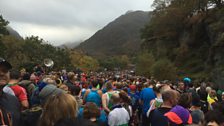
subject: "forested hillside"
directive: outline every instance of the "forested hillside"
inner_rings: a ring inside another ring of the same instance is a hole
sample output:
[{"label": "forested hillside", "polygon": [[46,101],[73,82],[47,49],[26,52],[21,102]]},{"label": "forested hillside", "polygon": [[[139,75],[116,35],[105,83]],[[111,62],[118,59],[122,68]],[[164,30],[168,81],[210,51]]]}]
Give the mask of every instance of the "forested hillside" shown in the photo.
[{"label": "forested hillside", "polygon": [[[144,51],[150,55],[152,64],[157,65],[162,63],[160,62],[167,62],[161,67],[167,68],[166,64],[170,64],[174,69],[171,71],[168,70],[167,72],[176,73],[177,76],[189,76],[196,79],[203,80],[210,80],[217,83],[221,84],[224,80],[223,76],[224,76],[224,32],[224,4],[222,0],[158,0],[154,0],[153,6],[155,9],[152,14],[153,15],[150,22],[147,25],[142,31],[142,38],[144,42],[141,46]],[[149,74],[153,74],[153,65],[151,71]]]}]

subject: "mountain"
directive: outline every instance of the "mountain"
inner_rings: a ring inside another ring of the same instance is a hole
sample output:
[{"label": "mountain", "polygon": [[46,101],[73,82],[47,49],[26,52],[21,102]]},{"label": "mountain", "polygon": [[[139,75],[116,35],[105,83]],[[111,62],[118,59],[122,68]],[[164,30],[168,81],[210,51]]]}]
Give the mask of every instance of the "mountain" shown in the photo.
[{"label": "mountain", "polygon": [[20,35],[19,33],[9,26],[7,26],[6,29],[8,30],[9,34],[13,36],[18,39],[23,39]]},{"label": "mountain", "polygon": [[136,53],[140,48],[140,46],[142,42],[140,38],[140,31],[146,24],[150,19],[150,13],[148,12],[138,11],[130,12],[130,11],[125,14],[119,17],[113,21],[111,22],[102,29],[98,31],[91,37],[87,40],[80,44],[77,48],[85,52],[89,55],[97,57],[109,56],[120,55],[131,55]]},{"label": "mountain", "polygon": [[61,45],[59,45],[59,47],[63,48],[67,47],[65,48],[71,48],[69,49],[75,48],[79,45],[80,45],[81,42],[69,42],[65,43]]}]

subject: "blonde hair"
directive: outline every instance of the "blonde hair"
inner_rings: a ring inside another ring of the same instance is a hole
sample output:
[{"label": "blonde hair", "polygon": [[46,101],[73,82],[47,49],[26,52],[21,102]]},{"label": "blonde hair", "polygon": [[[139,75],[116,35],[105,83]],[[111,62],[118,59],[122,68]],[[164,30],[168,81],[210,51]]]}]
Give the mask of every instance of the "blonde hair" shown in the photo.
[{"label": "blonde hair", "polygon": [[72,95],[68,94],[61,93],[61,94],[50,96],[44,105],[43,108],[42,116],[41,114],[39,126],[54,126],[55,123],[59,120],[63,118],[67,118],[74,119],[77,117],[78,109],[78,105],[75,98]]},{"label": "blonde hair", "polygon": [[71,80],[75,78],[75,73],[73,72],[69,72],[68,75],[68,79]]},{"label": "blonde hair", "polygon": [[59,84],[59,89],[61,89],[65,91],[67,94],[69,91],[69,89],[67,85],[63,84],[61,84],[60,86]]}]

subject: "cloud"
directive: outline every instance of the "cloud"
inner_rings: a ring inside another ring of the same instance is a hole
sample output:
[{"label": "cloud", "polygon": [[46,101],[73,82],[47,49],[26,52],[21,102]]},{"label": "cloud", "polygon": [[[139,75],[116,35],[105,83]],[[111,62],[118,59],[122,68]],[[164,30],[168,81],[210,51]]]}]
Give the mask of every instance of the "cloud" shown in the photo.
[{"label": "cloud", "polygon": [[73,42],[81,42],[87,39],[89,35],[90,37],[95,30],[96,32],[96,29],[85,28],[83,27],[74,26],[69,28],[63,27],[58,26],[58,27],[53,26],[41,25],[32,24],[24,23],[14,23],[12,26],[13,28],[18,30],[19,31],[24,31],[20,34],[24,37],[27,37],[32,35],[39,36],[45,40],[50,40],[52,41],[47,41],[50,43],[57,46],[57,45],[61,45],[62,43]]},{"label": "cloud", "polygon": [[23,36],[32,34],[37,35],[49,41],[55,41],[54,44],[62,43],[68,41],[76,41],[81,39],[85,39],[89,37],[104,26],[129,10],[142,10],[146,11],[150,10],[150,6],[153,0],[18,0],[20,1],[12,0],[0,0],[0,12],[3,16],[5,18],[10,21],[10,25],[16,30]]}]

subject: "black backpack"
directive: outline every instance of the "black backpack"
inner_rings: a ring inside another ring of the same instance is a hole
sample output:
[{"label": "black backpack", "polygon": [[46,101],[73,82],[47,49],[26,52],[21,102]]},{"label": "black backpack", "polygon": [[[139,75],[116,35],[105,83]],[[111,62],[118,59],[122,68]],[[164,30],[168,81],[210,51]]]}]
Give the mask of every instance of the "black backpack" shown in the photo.
[{"label": "black backpack", "polygon": [[40,118],[42,112],[42,108],[39,106],[33,106],[32,108],[22,111],[22,120],[21,120],[23,125],[21,126],[37,126],[39,118]]}]

